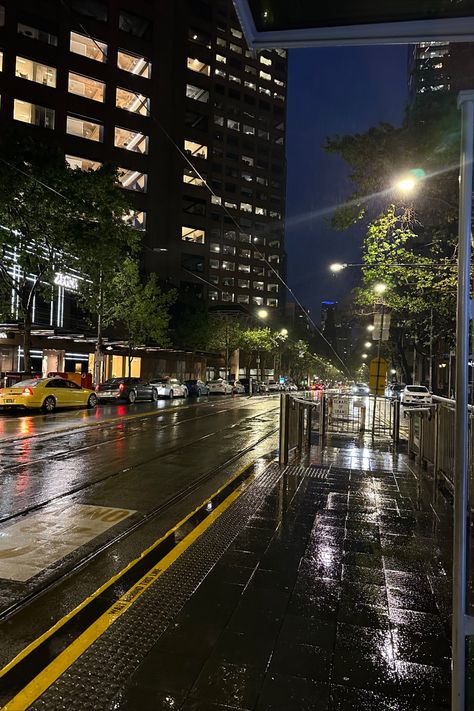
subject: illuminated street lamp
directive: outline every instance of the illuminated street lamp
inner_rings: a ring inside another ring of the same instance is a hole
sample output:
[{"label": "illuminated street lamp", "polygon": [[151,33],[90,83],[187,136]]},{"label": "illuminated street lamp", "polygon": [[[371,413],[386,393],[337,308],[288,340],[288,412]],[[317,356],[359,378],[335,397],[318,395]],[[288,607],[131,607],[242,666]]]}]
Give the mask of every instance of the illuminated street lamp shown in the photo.
[{"label": "illuminated street lamp", "polygon": [[368,357],[366,353],[363,353],[362,356],[363,359],[367,359],[367,357]]},{"label": "illuminated street lamp", "polygon": [[257,316],[262,319],[266,319],[267,318],[269,314],[267,310],[265,309],[259,309],[257,312]]},{"label": "illuminated street lamp", "polygon": [[376,283],[373,288],[374,292],[378,295],[380,296],[381,295],[386,291],[387,287],[387,285],[383,283]]},{"label": "illuminated street lamp", "polygon": [[350,265],[346,263],[332,263],[329,268],[333,273],[337,273],[343,270],[347,267],[353,265]]},{"label": "illuminated street lamp", "polygon": [[280,331],[280,335],[284,336],[288,336],[288,330],[286,328],[282,328]]},{"label": "illuminated street lamp", "polygon": [[397,182],[395,186],[400,192],[405,193],[409,193],[413,191],[416,186],[417,182],[414,177],[407,177]]},{"label": "illuminated street lamp", "polygon": [[372,343],[370,341],[366,341],[364,344],[365,349],[366,348],[370,348],[372,347]]},{"label": "illuminated street lamp", "polygon": [[371,332],[374,331],[375,327],[373,324],[369,324],[367,327],[367,330]]}]

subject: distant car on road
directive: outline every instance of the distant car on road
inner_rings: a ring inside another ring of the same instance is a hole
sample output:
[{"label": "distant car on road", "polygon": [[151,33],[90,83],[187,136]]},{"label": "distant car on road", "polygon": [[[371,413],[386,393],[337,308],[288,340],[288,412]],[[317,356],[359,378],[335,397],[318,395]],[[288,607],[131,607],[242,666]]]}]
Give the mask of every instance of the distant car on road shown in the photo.
[{"label": "distant car on road", "polygon": [[405,384],[399,383],[393,383],[387,387],[386,391],[386,395],[389,397],[395,398],[396,399],[400,399],[402,391],[405,389]]},{"label": "distant car on road", "polygon": [[233,392],[236,394],[245,394],[246,390],[244,384],[237,380],[230,384],[232,384]]},{"label": "distant car on road", "polygon": [[21,408],[26,409],[41,409],[48,413],[54,412],[55,408],[87,407],[92,408],[96,406],[98,401],[96,393],[92,390],[83,388],[73,381],[58,377],[38,378],[23,380],[8,388],[0,389],[0,409],[7,409]]},{"label": "distant car on road", "polygon": [[354,395],[368,395],[370,392],[369,386],[365,383],[355,383],[351,388],[351,394]]},{"label": "distant car on road", "polygon": [[432,405],[432,396],[427,387],[419,385],[406,385],[402,391],[400,399],[402,404],[405,406],[415,406]]},{"label": "distant car on road", "polygon": [[268,384],[268,392],[279,392],[281,391],[281,387],[279,382],[275,381],[269,381]]},{"label": "distant car on road", "polygon": [[178,397],[188,397],[188,390],[185,384],[182,384],[179,380],[171,378],[152,378],[151,385],[156,388],[158,397],[167,397],[171,399]]},{"label": "distant car on road", "polygon": [[232,394],[232,390],[233,386],[227,381],[221,378],[213,381],[208,381],[207,384],[210,394]]},{"label": "distant car on road", "polygon": [[99,402],[124,400],[131,404],[138,400],[149,400],[155,402],[158,398],[158,392],[156,387],[151,383],[136,377],[115,377],[107,380],[103,383],[96,386],[96,395]]},{"label": "distant car on road", "polygon": [[205,382],[201,380],[196,379],[194,380],[186,380],[184,383],[187,389],[190,396],[200,396],[209,394],[209,389]]}]

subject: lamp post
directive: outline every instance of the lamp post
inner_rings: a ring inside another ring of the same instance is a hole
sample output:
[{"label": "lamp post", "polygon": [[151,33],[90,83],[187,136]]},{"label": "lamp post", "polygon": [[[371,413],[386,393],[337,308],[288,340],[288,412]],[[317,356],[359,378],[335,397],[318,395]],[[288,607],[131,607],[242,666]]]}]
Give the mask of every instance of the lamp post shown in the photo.
[{"label": "lamp post", "polygon": [[381,313],[380,330],[377,351],[377,365],[376,376],[375,391],[373,407],[372,430],[372,438],[375,434],[375,424],[378,392],[380,371],[380,362],[381,344],[383,333],[384,317],[385,305],[383,295],[387,289],[386,284],[382,283],[378,283],[374,285],[374,291],[381,301]]}]

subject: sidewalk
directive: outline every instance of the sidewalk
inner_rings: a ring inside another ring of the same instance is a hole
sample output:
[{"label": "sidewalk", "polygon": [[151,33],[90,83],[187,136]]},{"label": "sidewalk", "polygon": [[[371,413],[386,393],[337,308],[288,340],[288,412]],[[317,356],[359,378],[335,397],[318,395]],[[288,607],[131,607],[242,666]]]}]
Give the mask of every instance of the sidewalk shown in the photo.
[{"label": "sidewalk", "polygon": [[322,452],[313,446],[306,466],[288,466],[243,527],[240,533],[137,668],[113,707],[125,711],[175,709],[186,711],[214,711],[225,709],[268,711],[446,711],[449,707],[450,529],[450,510],[436,514],[423,503],[422,492],[409,468],[408,457],[360,446],[358,442],[334,442]]}]

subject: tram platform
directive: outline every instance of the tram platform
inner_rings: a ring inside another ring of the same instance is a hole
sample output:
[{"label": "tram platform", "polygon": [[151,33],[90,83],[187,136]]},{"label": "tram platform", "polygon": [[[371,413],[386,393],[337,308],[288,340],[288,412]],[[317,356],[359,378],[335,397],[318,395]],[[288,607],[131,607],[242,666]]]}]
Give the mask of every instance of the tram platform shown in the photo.
[{"label": "tram platform", "polygon": [[[313,445],[304,461],[283,465],[261,460],[229,489],[220,490],[158,544],[146,566],[142,559],[139,579],[130,587],[121,579],[90,602],[96,613],[87,617],[87,606],[40,643],[28,653],[3,679],[5,709],[120,711],[213,711],[231,709],[242,711],[373,711],[446,711],[449,707],[450,659],[449,625],[451,523],[449,505],[435,510],[424,503],[423,488],[413,473],[407,456],[361,445],[361,441],[332,441],[323,449]],[[20,684],[26,671],[32,677],[29,685]]]}]

